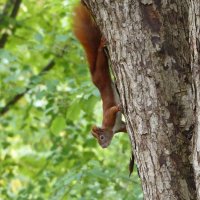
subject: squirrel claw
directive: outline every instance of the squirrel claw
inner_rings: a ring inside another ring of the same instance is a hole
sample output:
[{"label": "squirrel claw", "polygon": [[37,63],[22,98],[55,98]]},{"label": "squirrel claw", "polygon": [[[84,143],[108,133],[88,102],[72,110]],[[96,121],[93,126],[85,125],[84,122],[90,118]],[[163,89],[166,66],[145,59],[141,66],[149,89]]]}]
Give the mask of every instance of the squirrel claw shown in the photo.
[{"label": "squirrel claw", "polygon": [[123,109],[121,104],[119,104],[117,105],[118,111],[122,111]]},{"label": "squirrel claw", "polygon": [[100,47],[102,47],[102,48],[106,46],[107,45],[107,41],[105,37],[103,36],[102,35],[100,43]]}]

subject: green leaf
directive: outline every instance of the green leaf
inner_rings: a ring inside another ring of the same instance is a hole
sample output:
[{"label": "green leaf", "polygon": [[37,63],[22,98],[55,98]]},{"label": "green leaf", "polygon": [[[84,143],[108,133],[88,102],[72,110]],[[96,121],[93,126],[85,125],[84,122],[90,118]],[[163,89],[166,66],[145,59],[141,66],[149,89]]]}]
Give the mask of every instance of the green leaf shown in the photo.
[{"label": "green leaf", "polygon": [[58,134],[60,132],[66,127],[65,118],[61,117],[63,116],[59,116],[55,118],[52,122],[50,129],[54,134]]},{"label": "green leaf", "polygon": [[59,83],[59,81],[55,79],[51,79],[53,80],[48,80],[46,83],[48,90],[48,91],[53,92],[55,91],[57,86]]},{"label": "green leaf", "polygon": [[40,100],[41,98],[42,100],[43,96],[44,98],[47,92],[43,90],[42,91],[38,91],[36,94],[36,99]]},{"label": "green leaf", "polygon": [[72,104],[71,104],[67,112],[67,118],[68,120],[72,120],[73,121],[78,119],[81,111],[80,102],[78,101],[76,101]]},{"label": "green leaf", "polygon": [[68,35],[56,35],[56,41],[59,42],[64,42],[68,39]]},{"label": "green leaf", "polygon": [[6,50],[2,49],[0,49],[0,61],[1,59],[6,61],[7,62],[12,62],[17,60],[17,58],[10,52]]},{"label": "green leaf", "polygon": [[34,37],[38,42],[42,42],[43,40],[43,35],[39,34],[41,33],[36,33]]}]

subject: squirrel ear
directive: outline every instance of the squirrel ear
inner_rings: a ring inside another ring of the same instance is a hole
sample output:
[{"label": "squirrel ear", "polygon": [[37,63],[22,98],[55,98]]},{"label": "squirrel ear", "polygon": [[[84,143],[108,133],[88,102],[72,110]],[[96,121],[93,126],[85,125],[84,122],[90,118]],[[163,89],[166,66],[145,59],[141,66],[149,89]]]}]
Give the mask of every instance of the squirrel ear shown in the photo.
[{"label": "squirrel ear", "polygon": [[96,133],[92,131],[91,134],[96,138],[97,138],[97,134]]},{"label": "squirrel ear", "polygon": [[93,133],[94,132],[98,132],[102,130],[100,127],[94,126],[92,128]]},{"label": "squirrel ear", "polygon": [[97,138],[98,134],[97,136],[98,127],[94,126],[93,125],[92,130],[91,132],[93,136]]},{"label": "squirrel ear", "polygon": [[92,131],[96,132],[97,128],[98,127],[94,126],[92,127]]}]

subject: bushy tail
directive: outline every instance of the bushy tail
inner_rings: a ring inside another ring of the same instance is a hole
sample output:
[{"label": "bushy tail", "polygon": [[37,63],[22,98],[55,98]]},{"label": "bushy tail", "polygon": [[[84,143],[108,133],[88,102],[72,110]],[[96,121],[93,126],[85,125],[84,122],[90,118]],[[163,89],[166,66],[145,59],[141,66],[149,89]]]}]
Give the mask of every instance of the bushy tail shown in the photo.
[{"label": "bushy tail", "polygon": [[74,12],[75,14],[73,22],[74,22],[73,26],[74,30],[74,33],[77,38],[83,46],[86,53],[87,59],[89,63],[90,67],[90,70],[95,67],[99,44],[100,44],[101,37],[101,33],[95,23],[86,7],[85,7],[81,4],[79,4],[76,8],[75,6]]}]

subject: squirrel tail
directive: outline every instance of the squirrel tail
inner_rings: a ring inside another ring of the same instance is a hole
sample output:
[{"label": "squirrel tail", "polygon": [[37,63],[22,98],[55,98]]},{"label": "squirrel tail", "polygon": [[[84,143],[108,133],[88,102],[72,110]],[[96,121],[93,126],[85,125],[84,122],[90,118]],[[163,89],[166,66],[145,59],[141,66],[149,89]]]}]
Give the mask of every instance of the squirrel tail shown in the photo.
[{"label": "squirrel tail", "polygon": [[74,10],[75,15],[73,21],[73,30],[75,35],[82,45],[86,53],[87,59],[89,63],[90,67],[91,72],[92,71],[96,64],[96,60],[99,46],[101,38],[101,33],[99,29],[92,18],[89,12],[85,6],[81,4],[77,5]]}]

